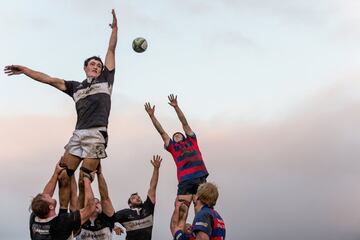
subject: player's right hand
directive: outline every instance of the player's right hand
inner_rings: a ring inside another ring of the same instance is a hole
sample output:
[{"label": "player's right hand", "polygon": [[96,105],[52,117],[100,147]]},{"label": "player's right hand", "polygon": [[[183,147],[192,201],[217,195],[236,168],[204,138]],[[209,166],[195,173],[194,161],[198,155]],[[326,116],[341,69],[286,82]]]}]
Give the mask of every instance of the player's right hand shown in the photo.
[{"label": "player's right hand", "polygon": [[9,75],[7,76],[16,75],[23,74],[24,67],[19,65],[7,65],[9,66],[5,66],[4,70],[5,74]]}]

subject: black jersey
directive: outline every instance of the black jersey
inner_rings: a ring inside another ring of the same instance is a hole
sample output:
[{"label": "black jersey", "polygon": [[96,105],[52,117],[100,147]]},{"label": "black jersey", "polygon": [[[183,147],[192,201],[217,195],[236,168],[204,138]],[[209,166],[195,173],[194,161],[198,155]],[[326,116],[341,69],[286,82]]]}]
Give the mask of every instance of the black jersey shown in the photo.
[{"label": "black jersey", "polygon": [[41,219],[37,217],[32,213],[30,216],[30,236],[32,240],[64,240],[68,239],[71,235],[74,229],[79,229],[81,224],[80,215],[79,211],[68,213],[63,213],[48,220],[46,219]]},{"label": "black jersey", "polygon": [[100,76],[92,81],[87,79],[82,82],[72,81],[65,81],[66,89],[64,92],[71,96],[75,102],[76,105],[77,117],[76,129],[87,129],[95,127],[107,127],[108,123],[108,119],[110,111],[111,105],[111,96],[115,70],[109,71],[105,65],[105,67]]},{"label": "black jersey", "polygon": [[111,240],[112,238],[112,230],[114,226],[114,214],[112,217],[108,217],[106,214],[102,213],[98,215],[98,217],[93,221],[89,220],[82,225],[80,234],[76,237],[76,240],[90,240],[94,239],[101,240]]},{"label": "black jersey", "polygon": [[126,240],[151,240],[152,231],[153,225],[154,203],[153,204],[148,196],[144,203],[142,208],[138,208],[124,209],[116,212],[115,217],[115,221],[121,223],[125,227],[127,236],[126,235]]}]

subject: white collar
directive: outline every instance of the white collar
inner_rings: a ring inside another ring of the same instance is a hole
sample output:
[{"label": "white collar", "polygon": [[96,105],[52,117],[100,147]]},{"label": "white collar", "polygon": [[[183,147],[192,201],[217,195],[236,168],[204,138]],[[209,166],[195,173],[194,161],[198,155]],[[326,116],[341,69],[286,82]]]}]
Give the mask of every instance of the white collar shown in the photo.
[{"label": "white collar", "polygon": [[133,208],[131,209],[136,211],[139,216],[140,214],[140,210],[141,212],[142,208]]},{"label": "white collar", "polygon": [[43,219],[42,219],[36,216],[35,219],[36,222],[41,222],[39,223],[48,222],[50,221],[56,217],[56,215],[50,217],[49,218]]}]

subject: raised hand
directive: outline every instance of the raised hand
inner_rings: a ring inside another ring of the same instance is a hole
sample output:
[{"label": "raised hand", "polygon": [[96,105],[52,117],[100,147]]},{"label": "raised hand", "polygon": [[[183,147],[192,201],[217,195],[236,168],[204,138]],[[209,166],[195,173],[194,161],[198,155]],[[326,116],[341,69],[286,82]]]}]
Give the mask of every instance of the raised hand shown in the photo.
[{"label": "raised hand", "polygon": [[146,112],[150,115],[148,116],[153,116],[155,111],[155,104],[152,108],[149,102],[147,102],[146,104],[145,102],[145,106],[144,104]]},{"label": "raised hand", "polygon": [[155,156],[154,154],[152,161],[151,159],[151,163],[154,167],[155,168],[160,168],[162,160],[162,158],[158,155]]},{"label": "raised hand", "polygon": [[168,97],[169,103],[170,106],[174,107],[178,106],[177,99],[177,95],[174,96],[174,94],[170,94]]},{"label": "raised hand", "polygon": [[19,65],[7,65],[9,66],[5,66],[4,70],[5,74],[9,75],[7,76],[16,75],[23,74],[24,72],[24,67]]},{"label": "raised hand", "polygon": [[108,25],[112,28],[117,28],[117,19],[116,14],[114,9],[112,9],[113,20],[111,24]]}]

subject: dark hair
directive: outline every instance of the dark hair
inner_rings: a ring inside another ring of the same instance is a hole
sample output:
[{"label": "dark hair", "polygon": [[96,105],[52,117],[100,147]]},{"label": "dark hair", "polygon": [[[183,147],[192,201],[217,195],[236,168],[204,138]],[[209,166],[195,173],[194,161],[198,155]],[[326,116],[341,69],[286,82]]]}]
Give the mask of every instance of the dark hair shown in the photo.
[{"label": "dark hair", "polygon": [[33,213],[38,217],[44,219],[48,214],[50,210],[49,207],[50,203],[49,203],[43,199],[43,195],[41,194],[39,194],[35,197],[34,197],[31,203],[31,208]]},{"label": "dark hair", "polygon": [[102,69],[104,65],[100,57],[96,56],[93,56],[88,58],[84,61],[84,67],[86,67],[88,65],[89,61],[93,59],[99,61],[101,63]]},{"label": "dark hair", "polygon": [[184,141],[185,139],[186,138],[184,134],[180,132],[175,132],[172,137],[172,140],[175,141],[174,138],[175,135],[177,134],[181,134],[183,138]]},{"label": "dark hair", "polygon": [[128,201],[128,206],[131,202],[131,197],[135,195],[139,195],[138,194],[137,192],[133,193],[132,193],[129,198]]}]

